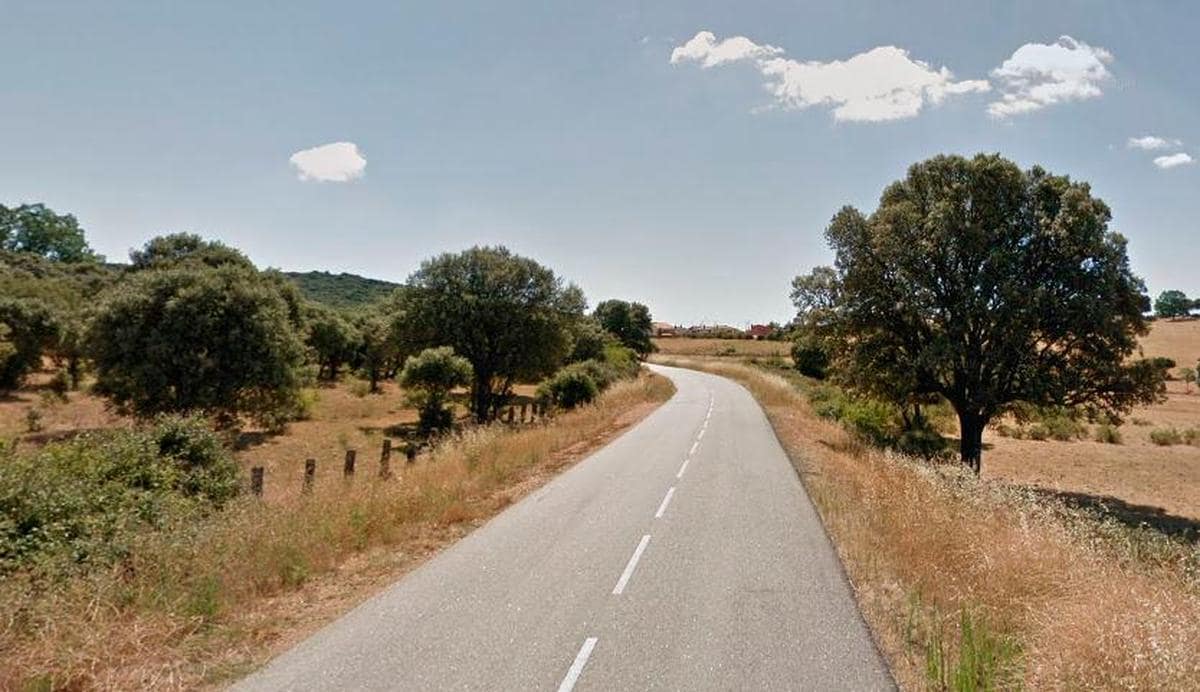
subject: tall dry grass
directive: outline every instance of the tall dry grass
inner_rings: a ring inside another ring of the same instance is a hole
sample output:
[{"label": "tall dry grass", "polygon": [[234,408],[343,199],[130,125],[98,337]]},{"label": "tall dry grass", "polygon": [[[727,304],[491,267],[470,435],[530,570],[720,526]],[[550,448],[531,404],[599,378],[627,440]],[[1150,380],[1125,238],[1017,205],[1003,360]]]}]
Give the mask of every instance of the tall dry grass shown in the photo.
[{"label": "tall dry grass", "polygon": [[[372,564],[371,556],[382,558],[384,578],[391,578],[503,507],[670,397],[674,388],[664,377],[645,376],[613,385],[596,403],[559,416],[548,424],[512,429],[499,425],[471,430],[440,445],[386,482],[371,478],[320,483],[310,495],[263,502],[246,499],[181,532],[146,533],[129,546],[126,558],[113,569],[51,582],[35,570],[0,580],[0,689],[176,689],[218,684],[249,671],[280,645],[366,595],[338,593],[338,581],[377,586],[380,581],[353,577]],[[295,617],[298,609],[314,609],[317,618]]]},{"label": "tall dry grass", "polygon": [[839,427],[813,415],[803,394],[787,379],[744,364],[687,360],[673,363],[731,377],[746,386],[761,403],[796,464],[845,563],[864,612],[903,687],[917,689],[1200,689],[1200,547],[1177,543],[1148,530],[1130,529],[1001,483],[981,481],[954,465],[936,467],[863,447]]}]

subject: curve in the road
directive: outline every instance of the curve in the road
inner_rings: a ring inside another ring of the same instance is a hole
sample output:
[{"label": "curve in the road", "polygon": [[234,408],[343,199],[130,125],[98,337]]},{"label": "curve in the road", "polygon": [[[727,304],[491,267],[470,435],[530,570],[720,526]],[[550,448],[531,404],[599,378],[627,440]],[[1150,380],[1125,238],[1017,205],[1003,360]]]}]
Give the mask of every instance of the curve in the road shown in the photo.
[{"label": "curve in the road", "polygon": [[677,394],[644,421],[384,591],[298,645],[237,685],[241,690],[452,689],[509,690],[712,689],[889,689],[895,687],[857,610],[850,587],[814,509],[762,411],[745,389],[726,379],[689,370],[649,366],[675,383]]}]

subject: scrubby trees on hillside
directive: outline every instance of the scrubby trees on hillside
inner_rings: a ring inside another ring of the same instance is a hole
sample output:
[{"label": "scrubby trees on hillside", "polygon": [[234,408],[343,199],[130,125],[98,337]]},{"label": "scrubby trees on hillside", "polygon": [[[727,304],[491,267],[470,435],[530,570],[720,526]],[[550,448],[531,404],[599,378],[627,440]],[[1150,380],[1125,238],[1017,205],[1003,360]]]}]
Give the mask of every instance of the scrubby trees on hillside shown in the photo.
[{"label": "scrubby trees on hillside", "polygon": [[477,421],[483,422],[493,419],[510,398],[513,385],[520,381],[534,381],[554,371],[567,356],[571,345],[568,327],[582,316],[585,300],[576,286],[564,284],[550,269],[501,247],[475,247],[462,252],[444,254],[426,261],[409,279],[396,305],[404,329],[415,342],[430,346],[448,345],[471,363],[473,370],[470,410]]},{"label": "scrubby trees on hillside", "polygon": [[156,237],[147,242],[142,248],[130,252],[130,271],[173,268],[183,264],[188,264],[213,268],[230,265],[253,269],[254,265],[244,254],[217,241],[209,241],[196,234],[184,233],[177,233]]},{"label": "scrubby trees on hillside", "polygon": [[307,333],[304,341],[313,354],[313,358],[318,366],[318,378],[335,382],[342,367],[346,364],[354,361],[358,355],[362,336],[350,321],[334,310],[318,306],[310,306],[306,318]]},{"label": "scrubby trees on hillside", "polygon": [[1144,285],[1130,270],[1124,237],[1107,229],[1111,211],[1082,184],[1035,167],[1025,172],[1000,156],[981,155],[971,159],[943,155],[912,166],[906,177],[885,189],[878,208],[868,216],[849,206],[836,214],[825,234],[836,256],[834,268],[798,281],[798,307],[822,315],[815,320],[838,380],[858,392],[902,404],[928,396],[945,397],[959,414],[961,461],[979,471],[984,425],[1018,402],[1049,406],[1068,406],[1117,417],[1136,404],[1155,400],[1162,391],[1161,373],[1146,362],[1128,361],[1147,326],[1142,313]]},{"label": "scrubby trees on hillside", "polygon": [[652,319],[648,308],[640,303],[614,299],[600,302],[593,314],[603,328],[618,338],[625,346],[634,350],[640,357],[644,357],[653,351],[653,345],[650,338],[652,333]]},{"label": "scrubby trees on hillside", "polygon": [[12,252],[32,254],[52,260],[68,263],[96,261],[101,259],[91,250],[75,217],[71,215],[60,215],[42,204],[24,204],[10,208],[0,204],[0,249]]},{"label": "scrubby trees on hillside", "polygon": [[225,424],[233,424],[242,414],[272,427],[285,421],[292,414],[301,381],[299,368],[304,351],[289,319],[288,307],[272,283],[246,267],[228,265],[213,269],[187,266],[135,274],[109,292],[92,321],[88,334],[88,350],[96,370],[96,391],[109,396],[120,409],[142,416],[163,412],[199,411],[216,416]]}]

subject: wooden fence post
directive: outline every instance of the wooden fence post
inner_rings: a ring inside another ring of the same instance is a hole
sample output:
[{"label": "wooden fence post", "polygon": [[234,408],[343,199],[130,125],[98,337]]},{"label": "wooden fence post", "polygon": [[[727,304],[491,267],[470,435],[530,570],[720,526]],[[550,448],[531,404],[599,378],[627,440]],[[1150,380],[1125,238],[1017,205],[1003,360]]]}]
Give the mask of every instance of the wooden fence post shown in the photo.
[{"label": "wooden fence post", "polygon": [[506,421],[508,424],[512,424],[514,420],[514,407],[510,406],[507,413]]},{"label": "wooden fence post", "polygon": [[414,463],[417,455],[418,447],[415,443],[411,442],[407,443],[405,451],[407,463],[411,464]]},{"label": "wooden fence post", "polygon": [[316,460],[310,458],[305,461],[304,483],[303,488],[304,492],[311,492],[312,490],[315,479],[316,465]]},{"label": "wooden fence post", "polygon": [[349,478],[353,476],[355,472],[356,456],[356,450],[347,450],[345,455],[344,466],[344,477]]},{"label": "wooden fence post", "polygon": [[527,403],[522,403],[520,409],[520,418],[519,422],[524,423],[526,422]]},{"label": "wooden fence post", "polygon": [[264,467],[260,466],[256,466],[251,469],[251,491],[255,497],[261,497],[263,493]]}]

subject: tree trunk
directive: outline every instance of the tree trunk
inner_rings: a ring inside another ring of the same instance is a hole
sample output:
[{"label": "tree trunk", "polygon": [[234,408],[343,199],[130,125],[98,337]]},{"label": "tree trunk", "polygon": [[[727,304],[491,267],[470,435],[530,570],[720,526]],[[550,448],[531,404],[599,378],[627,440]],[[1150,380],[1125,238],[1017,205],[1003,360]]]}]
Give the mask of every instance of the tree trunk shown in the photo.
[{"label": "tree trunk", "polygon": [[978,475],[981,471],[982,445],[982,434],[987,421],[983,415],[975,413],[963,413],[959,412],[960,430],[960,454],[961,462],[970,468]]},{"label": "tree trunk", "polygon": [[471,393],[472,401],[472,411],[478,423],[485,423],[489,420],[491,397],[491,379],[490,375],[476,373],[473,386]]}]

